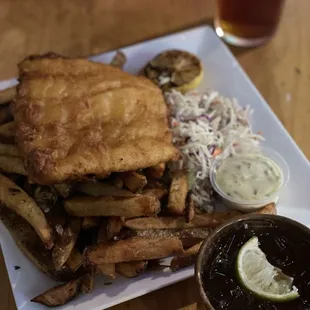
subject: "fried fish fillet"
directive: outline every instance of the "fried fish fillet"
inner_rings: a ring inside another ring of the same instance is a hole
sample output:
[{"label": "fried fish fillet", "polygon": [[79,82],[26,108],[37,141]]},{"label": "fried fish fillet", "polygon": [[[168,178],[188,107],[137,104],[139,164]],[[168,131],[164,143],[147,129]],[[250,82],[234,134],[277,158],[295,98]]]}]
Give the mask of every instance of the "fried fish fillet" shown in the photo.
[{"label": "fried fish fillet", "polygon": [[172,137],[168,127],[167,108],[160,90],[145,78],[131,75],[109,65],[91,62],[84,59],[68,59],[55,55],[35,56],[27,58],[19,64],[20,80],[13,112],[17,128],[16,138],[18,146],[24,158],[30,181],[40,184],[47,184],[61,182],[65,180],[79,178],[88,174],[94,174],[98,176],[104,176],[112,172],[133,170],[153,166],[170,160],[176,156],[177,152],[172,143]]}]

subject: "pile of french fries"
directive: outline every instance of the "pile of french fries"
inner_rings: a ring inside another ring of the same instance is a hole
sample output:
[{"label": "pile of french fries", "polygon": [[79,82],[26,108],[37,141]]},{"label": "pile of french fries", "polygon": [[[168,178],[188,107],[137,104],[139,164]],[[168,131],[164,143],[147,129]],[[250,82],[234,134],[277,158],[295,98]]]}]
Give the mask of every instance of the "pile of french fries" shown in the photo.
[{"label": "pile of french fries", "polygon": [[[173,257],[169,266],[172,272],[194,264],[201,244],[214,228],[232,218],[240,216],[241,212],[215,212],[211,214],[204,214],[197,209],[191,197],[186,171],[178,171],[170,173],[164,163],[142,170],[110,174],[108,178],[100,180],[92,179],[74,182],[44,186],[29,183],[22,159],[14,143],[15,128],[10,109],[10,102],[14,97],[14,88],[0,93],[0,172],[0,199],[3,204],[0,208],[0,216],[7,227],[6,219],[22,218],[25,232],[26,228],[34,231],[42,248],[38,253],[30,252],[23,243],[22,249],[28,257],[34,260],[42,271],[61,280],[61,284],[32,299],[32,301],[49,306],[57,306],[66,303],[79,293],[90,293],[93,289],[95,275],[101,275],[113,280],[117,274],[129,278],[135,277],[142,273],[152,269],[168,268],[161,265],[161,258]],[[275,206],[271,204],[261,209],[258,213],[275,213]],[[46,262],[40,262],[43,251]],[[9,230],[14,230],[14,224]]]}]

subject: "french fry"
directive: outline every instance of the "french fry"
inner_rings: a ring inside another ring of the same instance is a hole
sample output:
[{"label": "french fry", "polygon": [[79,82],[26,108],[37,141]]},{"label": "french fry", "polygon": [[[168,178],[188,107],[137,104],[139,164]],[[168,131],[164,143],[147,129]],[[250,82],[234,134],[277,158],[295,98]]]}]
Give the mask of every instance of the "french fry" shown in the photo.
[{"label": "french fry", "polygon": [[196,260],[199,250],[202,244],[202,242],[199,243],[184,251],[184,253],[180,255],[176,256],[172,259],[170,264],[170,268],[172,271],[176,271],[182,268],[184,268],[194,264]]},{"label": "french fry", "polygon": [[0,103],[0,125],[5,124],[12,121],[13,120],[13,116],[11,112],[10,105],[1,105]]},{"label": "french fry", "polygon": [[167,196],[168,192],[165,188],[158,187],[158,188],[147,189],[143,190],[142,194],[145,195],[151,195],[155,196],[158,200],[160,200]]},{"label": "french fry", "polygon": [[97,197],[108,196],[124,196],[122,197],[129,196],[133,196],[133,195],[130,191],[122,189],[120,189],[107,183],[97,182],[84,182],[80,184],[79,184],[77,188],[79,191],[91,196]]},{"label": "french fry", "polygon": [[97,237],[97,241],[98,243],[100,242],[104,242],[108,241],[107,230],[107,226],[108,220],[106,219],[102,219],[100,224]]},{"label": "french fry", "polygon": [[13,143],[15,135],[16,131],[16,126],[14,121],[10,122],[9,122],[0,126],[0,137],[5,138],[6,141],[12,141]]},{"label": "french fry", "polygon": [[91,272],[90,272],[82,277],[81,280],[80,291],[85,294],[87,294],[91,293],[94,287],[95,272],[95,268],[90,268],[92,269]]},{"label": "french fry", "polygon": [[66,262],[66,266],[73,272],[75,272],[81,267],[83,263],[83,259],[82,255],[78,250],[76,247],[74,247],[69,256]]},{"label": "french fry", "polygon": [[0,104],[5,104],[9,102],[10,102],[15,99],[16,93],[16,86],[14,86],[9,88],[8,88],[4,90],[0,91]]},{"label": "french fry", "polygon": [[0,155],[4,155],[8,156],[19,157],[20,155],[18,151],[16,146],[15,145],[7,144],[0,143]]},{"label": "french fry", "polygon": [[45,305],[49,307],[54,307],[62,305],[68,302],[76,296],[76,295],[79,291],[82,279],[80,277],[79,279],[73,280],[64,284],[61,284],[54,287],[37,296],[30,301],[38,303]]},{"label": "french fry", "polygon": [[145,173],[148,178],[155,179],[160,179],[163,175],[165,171],[166,167],[166,165],[165,163],[161,163],[155,166],[150,167],[145,170]]},{"label": "french fry", "polygon": [[73,249],[76,243],[81,227],[81,219],[79,218],[70,218],[64,230],[62,235],[59,235],[55,243],[52,254],[53,259],[55,267],[56,270],[60,270],[64,264],[65,264]]},{"label": "french fry", "polygon": [[84,217],[82,225],[82,229],[85,230],[93,228],[98,227],[100,223],[100,218],[98,217],[90,217],[86,216],[88,217]]},{"label": "french fry", "polygon": [[267,205],[255,212],[257,214],[271,214],[276,215],[277,213],[276,205],[275,203],[271,203]]},{"label": "french fry", "polygon": [[[196,214],[190,223],[186,223],[185,219],[182,217],[147,217],[141,218],[129,219],[125,221],[124,226],[135,230],[142,229],[154,229],[183,228],[188,228],[201,227],[214,228],[218,226],[226,221],[231,219],[242,215],[242,213],[238,211],[233,211],[229,212],[215,212],[211,214],[207,214],[201,215]],[[268,205],[253,213],[262,214],[276,214],[276,208],[274,203]]]},{"label": "french fry", "polygon": [[156,215],[160,210],[160,204],[156,197],[151,196],[147,195],[137,195],[130,197],[120,197],[104,196],[99,198],[95,197],[75,197],[71,199],[64,202],[64,207],[67,213],[73,216],[81,217],[90,216],[115,216],[128,218],[151,215]]},{"label": "french fry", "polygon": [[187,195],[186,204],[185,215],[185,219],[187,223],[191,222],[195,216],[195,204],[193,199],[190,193]]},{"label": "french fry", "polygon": [[[113,263],[109,264],[99,264],[95,267],[97,267],[97,272],[98,272],[112,279],[114,279],[116,276],[115,264]],[[97,237],[98,243],[103,242],[107,242],[108,240],[108,234],[107,229],[108,231],[108,220],[102,220],[100,226]]]},{"label": "french fry", "polygon": [[86,262],[96,265],[101,264],[115,263],[145,260],[163,258],[175,254],[183,252],[183,247],[181,241],[177,238],[166,238],[146,239],[138,237],[135,237],[124,240],[108,243],[100,243],[88,248],[85,252],[85,256]]},{"label": "french fry", "polygon": [[64,198],[64,199],[68,198],[71,194],[73,190],[73,184],[64,183],[60,183],[58,184],[54,184],[53,186],[60,197]]},{"label": "french fry", "polygon": [[28,222],[15,212],[8,208],[4,204],[0,204],[0,220],[5,226],[10,233],[14,240],[17,245],[30,261],[44,273],[53,278],[62,281],[70,275],[62,271],[55,271],[54,266],[52,259],[51,251],[47,249],[41,241],[36,231],[32,228]]},{"label": "french fry", "polygon": [[55,190],[52,186],[46,186],[34,185],[33,188],[33,197],[36,202],[41,208],[45,213],[49,212],[55,205],[58,199],[58,196]]},{"label": "french fry", "polygon": [[123,226],[124,221],[121,218],[117,217],[110,217],[107,222],[107,239],[109,240],[113,240],[113,239],[121,230]]},{"label": "french fry", "polygon": [[166,189],[166,188],[162,183],[157,180],[151,179],[152,180],[148,180],[148,182],[144,189],[144,190],[151,189],[163,188]]},{"label": "french fry", "polygon": [[9,208],[18,214],[26,220],[35,230],[46,247],[50,249],[53,245],[52,230],[48,223],[46,218],[44,214],[40,208],[31,197],[26,194],[23,190],[9,179],[2,175],[0,175],[0,201],[2,202]]},{"label": "french fry", "polygon": [[135,230],[144,229],[177,229],[175,228],[183,229],[188,228],[203,227],[214,228],[220,224],[218,220],[214,216],[210,214],[211,215],[201,216],[196,215],[193,220],[189,223],[186,222],[184,217],[179,217],[181,216],[175,217],[147,217],[141,218],[129,219],[125,221],[124,226]]},{"label": "french fry", "polygon": [[146,261],[135,261],[133,262],[128,262],[120,263],[116,264],[116,272],[121,275],[128,278],[132,278],[136,277],[143,272],[146,268],[148,262]]},{"label": "french fry", "polygon": [[24,167],[22,159],[19,157],[14,157],[2,155],[0,155],[0,170],[6,173],[15,173],[23,175],[27,175],[27,173]]},{"label": "french fry", "polygon": [[63,232],[63,230],[67,221],[68,217],[67,213],[65,211],[60,201],[47,213],[45,213],[45,215],[50,226],[55,228],[56,233],[61,235]]},{"label": "french fry", "polygon": [[123,68],[127,60],[125,54],[120,51],[117,51],[110,64],[112,66],[117,67],[121,69]]},{"label": "french fry", "polygon": [[188,228],[186,229],[157,229],[141,230],[137,230],[133,231],[134,235],[140,237],[148,239],[157,238],[161,238],[174,237],[179,238],[182,242],[183,246],[186,248],[190,247],[194,245],[208,237],[212,230],[213,229],[207,228]]},{"label": "french fry", "polygon": [[98,272],[112,279],[115,279],[116,275],[116,268],[115,263],[109,263],[105,264],[98,264],[96,265],[97,271]]},{"label": "french fry", "polygon": [[173,173],[170,188],[167,208],[171,214],[181,215],[184,214],[187,194],[189,189],[188,184],[188,176],[186,171],[178,171]]},{"label": "french fry", "polygon": [[134,193],[138,191],[139,190],[143,189],[143,187],[147,184],[147,180],[145,176],[136,172],[137,171],[128,171],[130,172],[119,173],[118,176],[123,182],[126,187],[132,192]]},{"label": "french fry", "polygon": [[120,179],[115,175],[112,176],[114,176],[110,181],[111,185],[119,189],[123,189],[123,185],[124,185],[122,180]]}]

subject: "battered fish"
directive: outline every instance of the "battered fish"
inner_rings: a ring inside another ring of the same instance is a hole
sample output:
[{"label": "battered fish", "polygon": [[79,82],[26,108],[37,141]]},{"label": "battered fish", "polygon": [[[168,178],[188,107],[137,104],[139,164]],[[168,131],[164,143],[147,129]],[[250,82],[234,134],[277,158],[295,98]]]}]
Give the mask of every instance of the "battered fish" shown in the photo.
[{"label": "battered fish", "polygon": [[167,108],[160,89],[143,77],[133,76],[109,65],[91,62],[84,59],[68,59],[52,54],[42,56],[34,56],[27,58],[19,64],[20,80],[13,112],[17,128],[16,138],[18,146],[24,158],[30,181],[40,184],[49,184],[82,177],[91,173],[102,178],[112,172],[133,170],[149,167],[171,160],[178,153],[172,144],[172,137],[168,127]]}]

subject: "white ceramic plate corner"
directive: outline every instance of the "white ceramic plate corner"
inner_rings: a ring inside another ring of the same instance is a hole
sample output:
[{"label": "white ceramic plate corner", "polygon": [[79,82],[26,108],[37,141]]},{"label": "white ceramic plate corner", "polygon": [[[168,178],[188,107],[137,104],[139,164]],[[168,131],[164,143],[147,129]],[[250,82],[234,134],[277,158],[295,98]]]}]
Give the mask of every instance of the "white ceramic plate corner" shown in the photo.
[{"label": "white ceramic plate corner", "polygon": [[[203,90],[209,88],[218,90],[223,94],[230,97],[236,97],[243,106],[249,105],[255,110],[253,118],[253,127],[255,131],[262,130],[267,138],[266,143],[282,154],[290,167],[291,175],[289,184],[281,196],[278,209],[279,214],[290,217],[305,224],[310,224],[310,192],[309,188],[310,180],[310,164],[269,107],[228,49],[209,26],[203,26],[186,31],[130,46],[122,49],[128,59],[125,70],[137,74],[144,64],[161,51],[173,48],[187,50],[197,55],[203,62],[205,70],[205,77],[199,88]],[[110,286],[102,279],[98,279],[94,291],[88,295],[81,295],[66,305],[56,308],[60,310],[66,309],[83,310],[101,310],[112,306],[190,277],[194,274],[193,266],[175,273],[165,272],[150,272],[134,279],[117,278]],[[47,308],[28,300],[52,286],[56,283],[40,272],[19,250],[4,226],[0,222],[0,240],[11,284],[18,309],[27,310],[42,310]],[[90,58],[94,61],[108,62],[112,59],[114,52],[110,52]],[[0,82],[0,90],[16,83],[16,80]],[[15,265],[21,266],[19,270],[14,269]]]}]

